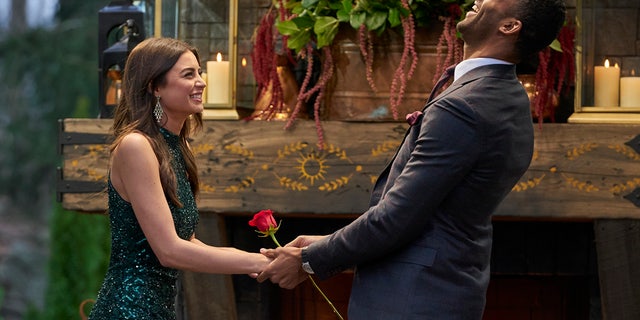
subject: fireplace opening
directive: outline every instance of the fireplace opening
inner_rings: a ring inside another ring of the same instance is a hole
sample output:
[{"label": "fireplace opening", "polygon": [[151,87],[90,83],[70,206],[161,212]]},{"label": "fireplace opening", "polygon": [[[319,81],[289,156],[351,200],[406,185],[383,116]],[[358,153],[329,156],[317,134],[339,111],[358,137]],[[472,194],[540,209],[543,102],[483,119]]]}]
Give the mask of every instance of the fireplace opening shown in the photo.
[{"label": "fireplace opening", "polygon": [[[492,255],[492,275],[487,294],[487,302],[483,320],[503,319],[518,320],[543,320],[601,319],[600,304],[593,224],[589,222],[557,221],[520,221],[498,220],[494,222],[494,241]],[[331,309],[309,281],[292,290],[286,290],[270,283],[256,284],[246,277],[236,276],[234,282],[239,319],[325,320],[335,319]],[[277,236],[281,244],[289,242],[299,234],[327,234],[349,223],[354,217],[323,217],[286,217]],[[346,319],[352,273],[345,272],[328,280],[316,282]],[[255,233],[246,226],[246,218],[232,217],[227,222],[233,245],[248,250],[256,250],[262,247],[274,247],[269,239],[257,238]]]}]

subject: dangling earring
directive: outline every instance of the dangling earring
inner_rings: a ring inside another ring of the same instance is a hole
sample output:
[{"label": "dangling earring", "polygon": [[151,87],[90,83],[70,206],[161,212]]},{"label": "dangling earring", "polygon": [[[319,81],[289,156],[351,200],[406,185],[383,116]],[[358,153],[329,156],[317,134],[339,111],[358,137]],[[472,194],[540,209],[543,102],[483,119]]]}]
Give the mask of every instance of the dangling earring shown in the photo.
[{"label": "dangling earring", "polygon": [[161,97],[160,96],[156,96],[157,100],[155,107],[154,106],[153,114],[157,123],[160,123],[162,119],[163,114],[163,110],[161,105],[160,102]]}]

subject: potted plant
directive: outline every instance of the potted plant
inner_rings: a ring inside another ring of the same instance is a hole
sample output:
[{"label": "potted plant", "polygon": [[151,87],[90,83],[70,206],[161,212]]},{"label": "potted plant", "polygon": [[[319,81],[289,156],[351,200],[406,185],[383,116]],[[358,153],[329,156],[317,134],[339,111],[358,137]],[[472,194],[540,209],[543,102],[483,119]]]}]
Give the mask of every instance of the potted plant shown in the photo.
[{"label": "potted plant", "polygon": [[[305,66],[300,84],[296,103],[285,127],[290,127],[305,104],[313,103],[313,117],[320,128],[320,110],[326,91],[327,85],[335,70],[331,47],[339,31],[350,28],[356,31],[362,58],[366,65],[366,76],[373,92],[377,90],[372,78],[374,57],[372,48],[375,41],[388,30],[395,30],[402,35],[404,45],[400,64],[396,67],[390,89],[390,103],[394,119],[398,118],[397,107],[402,101],[407,81],[412,77],[417,63],[417,55],[414,44],[416,27],[423,27],[435,22],[444,24],[438,47],[439,66],[454,63],[461,58],[461,47],[456,35],[455,24],[463,14],[465,5],[472,3],[472,0],[367,0],[304,0],[300,1],[282,0],[273,0],[273,5],[263,17],[254,36],[254,47],[252,53],[253,67],[258,89],[258,96],[269,94],[269,108],[254,116],[264,119],[269,119],[282,109],[284,103],[281,82],[277,67],[283,61]],[[322,145],[322,136],[320,131],[320,145]]]},{"label": "potted plant", "polygon": [[[393,119],[398,120],[398,107],[402,102],[408,80],[412,78],[418,59],[415,46],[416,28],[427,27],[435,24],[442,29],[437,45],[436,61],[433,84],[447,66],[459,62],[462,58],[462,44],[457,34],[456,25],[473,0],[335,0],[273,0],[272,6],[263,17],[255,33],[252,55],[254,73],[258,89],[258,98],[267,94],[269,107],[252,116],[268,120],[283,109],[284,103],[282,81],[282,74],[276,66],[286,64],[295,65],[302,70],[296,98],[285,127],[290,128],[307,103],[313,105],[311,109],[318,129],[319,139],[318,146],[322,149],[323,137],[320,121],[320,110],[325,97],[328,85],[335,72],[334,57],[331,48],[338,34],[350,29],[356,32],[361,57],[364,62],[367,81],[374,94],[378,89],[373,80],[373,45],[386,33],[393,32],[401,34],[403,45],[401,58],[392,75],[389,90],[389,106],[393,113]],[[535,92],[548,92],[565,90],[574,82],[573,47],[573,26],[567,25],[553,44],[538,55],[535,80]],[[540,121],[553,106],[548,95],[535,94],[532,98],[532,109]]]}]

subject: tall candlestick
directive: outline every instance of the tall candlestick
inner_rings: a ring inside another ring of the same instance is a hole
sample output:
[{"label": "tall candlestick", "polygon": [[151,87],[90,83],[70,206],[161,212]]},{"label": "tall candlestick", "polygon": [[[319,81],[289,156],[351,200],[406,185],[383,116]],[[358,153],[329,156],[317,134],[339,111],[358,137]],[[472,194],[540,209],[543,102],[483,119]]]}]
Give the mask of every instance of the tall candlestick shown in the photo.
[{"label": "tall candlestick", "polygon": [[217,55],[216,61],[207,61],[207,74],[208,78],[207,89],[207,102],[211,104],[224,104],[231,105],[230,96],[230,76],[229,61],[222,61],[222,56],[219,52]]},{"label": "tall candlestick", "polygon": [[640,77],[635,76],[635,72],[633,70],[630,77],[622,77],[620,80],[620,107],[640,107]]},{"label": "tall candlestick", "polygon": [[620,75],[620,69],[617,64],[613,67],[609,67],[609,61],[608,58],[605,62],[604,66],[595,66],[594,83],[594,105],[600,107],[606,107],[619,106]]}]

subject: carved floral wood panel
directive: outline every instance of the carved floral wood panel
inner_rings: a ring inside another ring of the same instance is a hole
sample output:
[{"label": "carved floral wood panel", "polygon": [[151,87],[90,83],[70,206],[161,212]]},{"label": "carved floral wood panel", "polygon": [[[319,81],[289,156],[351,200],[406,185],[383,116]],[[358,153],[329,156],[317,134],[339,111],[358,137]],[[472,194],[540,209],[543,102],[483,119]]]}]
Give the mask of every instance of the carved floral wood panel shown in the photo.
[{"label": "carved floral wood panel", "polygon": [[[370,193],[378,174],[393,156],[404,135],[407,125],[399,122],[371,123],[329,121],[323,124],[326,134],[326,147],[321,151],[316,146],[317,138],[314,125],[311,121],[298,121],[295,128],[289,131],[283,130],[283,122],[206,121],[204,129],[191,143],[196,156],[201,176],[201,192],[198,203],[201,211],[231,214],[249,214],[267,207],[284,214],[341,214],[356,215],[366,210]],[[640,209],[632,202],[639,199],[635,192],[640,192],[640,154],[633,148],[640,146],[640,142],[633,140],[640,132],[638,125],[604,125],[546,124],[541,128],[535,127],[535,151],[531,166],[495,213],[499,216],[511,217],[592,219],[600,217],[615,218],[640,218]],[[103,193],[66,193],[63,186],[70,181],[92,181],[105,184],[108,159],[108,147],[102,144],[65,144],[63,148],[64,163],[62,177],[63,205],[66,209],[90,212],[105,212],[107,199]],[[111,120],[85,119],[66,119],[62,133],[107,133]]]}]

